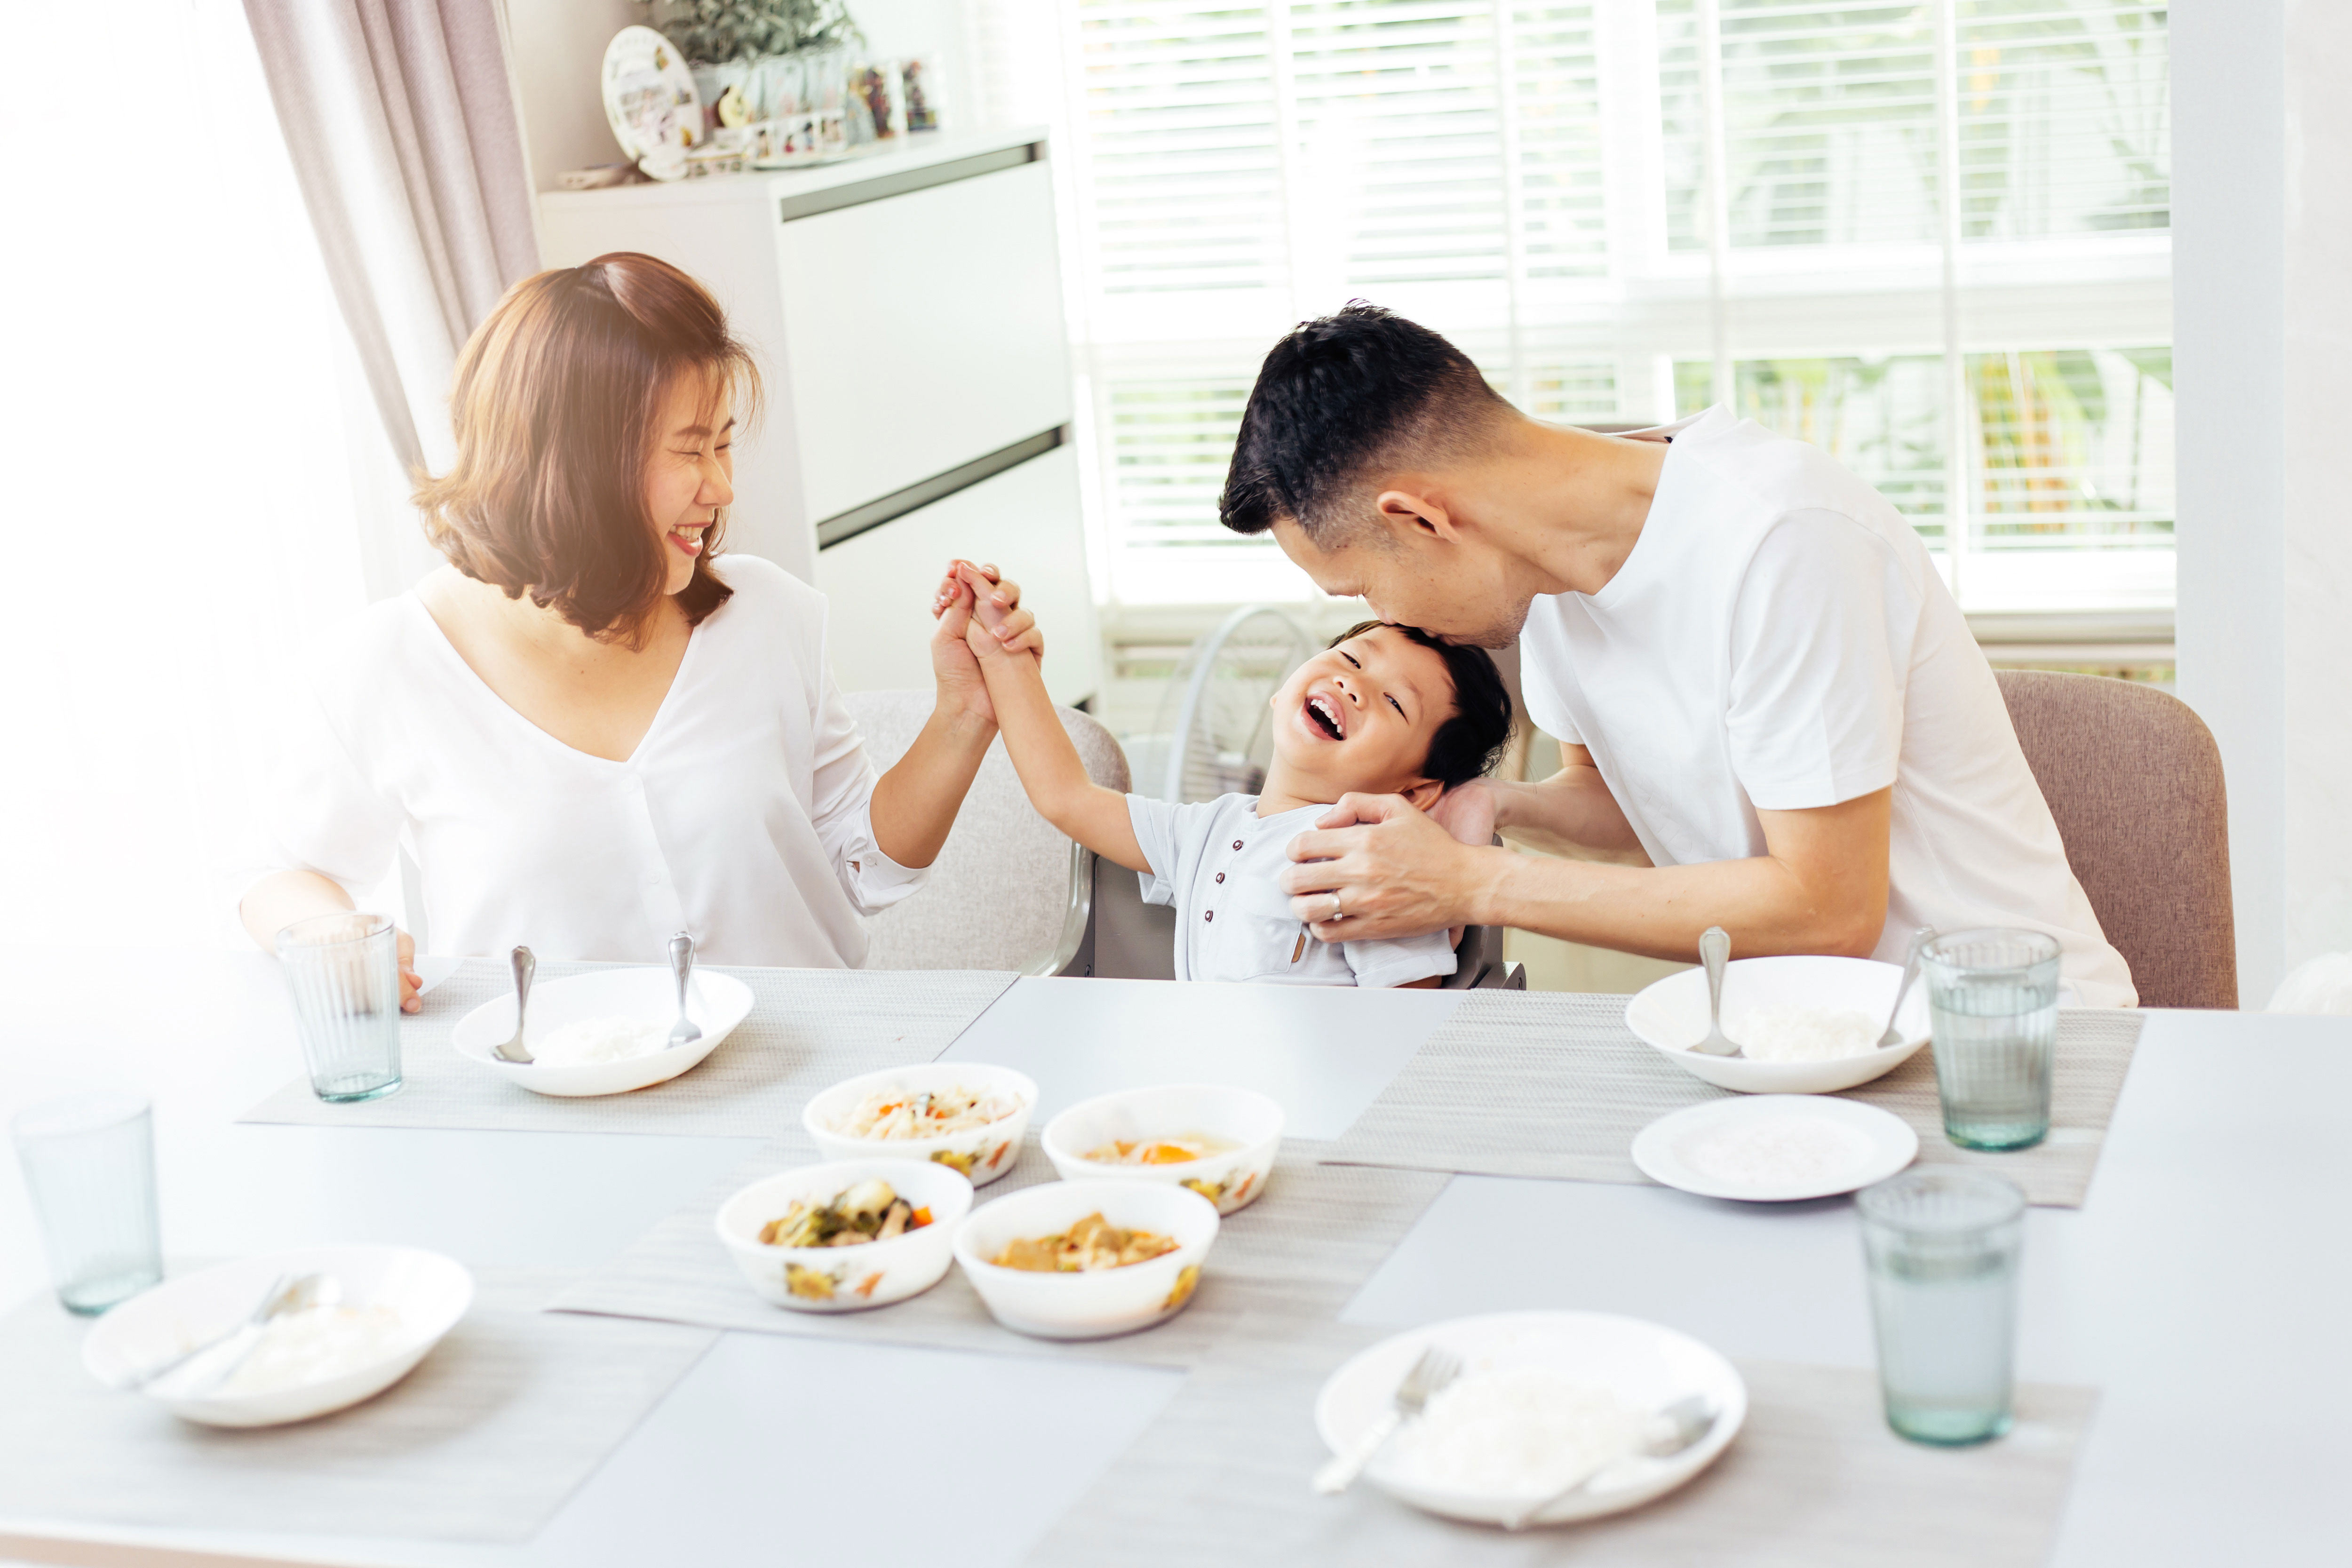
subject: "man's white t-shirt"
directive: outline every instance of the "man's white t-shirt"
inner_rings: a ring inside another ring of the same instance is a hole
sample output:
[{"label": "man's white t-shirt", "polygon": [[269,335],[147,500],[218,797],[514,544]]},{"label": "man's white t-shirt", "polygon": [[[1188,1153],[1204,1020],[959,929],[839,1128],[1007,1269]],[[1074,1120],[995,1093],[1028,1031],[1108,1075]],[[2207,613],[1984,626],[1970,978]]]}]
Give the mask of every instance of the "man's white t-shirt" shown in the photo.
[{"label": "man's white t-shirt", "polygon": [[1630,557],[1601,592],[1537,598],[1522,635],[1522,680],[1531,719],[1559,740],[1585,747],[1653,862],[1660,867],[1762,856],[1768,850],[1757,812],[1825,807],[1893,786],[1888,910],[1875,957],[1900,963],[1914,928],[2028,927],[2058,939],[2068,1002],[2087,1006],[2134,1006],[2133,981],[2071,871],[2053,819],[2022,754],[1993,674],[1915,530],[1887,500],[1819,450],[1716,408],[1640,437],[1672,440],[1648,516]]}]

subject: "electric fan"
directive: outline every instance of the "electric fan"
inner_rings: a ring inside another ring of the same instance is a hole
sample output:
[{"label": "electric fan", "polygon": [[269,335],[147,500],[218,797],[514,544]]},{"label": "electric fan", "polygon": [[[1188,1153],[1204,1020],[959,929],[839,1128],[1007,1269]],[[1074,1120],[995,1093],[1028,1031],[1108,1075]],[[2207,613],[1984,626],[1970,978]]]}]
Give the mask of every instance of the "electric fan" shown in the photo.
[{"label": "electric fan", "polygon": [[1189,648],[1163,700],[1156,731],[1166,738],[1167,752],[1157,768],[1138,777],[1137,787],[1174,802],[1206,801],[1225,794],[1255,795],[1261,791],[1271,755],[1274,716],[1268,704],[1282,682],[1318,647],[1307,631],[1281,611],[1264,605],[1244,605]]}]

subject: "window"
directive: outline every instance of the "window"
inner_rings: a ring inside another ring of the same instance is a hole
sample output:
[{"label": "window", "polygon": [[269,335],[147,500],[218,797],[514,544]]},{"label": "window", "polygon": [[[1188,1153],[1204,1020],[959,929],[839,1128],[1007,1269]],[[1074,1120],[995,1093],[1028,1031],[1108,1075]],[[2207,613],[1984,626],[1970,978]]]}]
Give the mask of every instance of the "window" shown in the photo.
[{"label": "window", "polygon": [[993,54],[1053,59],[1000,94],[999,111],[1054,121],[1072,216],[1073,312],[1114,597],[1135,603],[1302,593],[1265,543],[1223,534],[1213,511],[1240,407],[1265,347],[1294,321],[1365,296],[1446,331],[1530,415],[1570,422],[1662,422],[1717,401],[1832,451],[1913,518],[1969,608],[2168,607],[2172,587],[2167,47],[2162,7],[2095,0],[1938,0],[1891,5],[1764,0],[1064,0],[1052,9],[1003,1],[988,16]]}]

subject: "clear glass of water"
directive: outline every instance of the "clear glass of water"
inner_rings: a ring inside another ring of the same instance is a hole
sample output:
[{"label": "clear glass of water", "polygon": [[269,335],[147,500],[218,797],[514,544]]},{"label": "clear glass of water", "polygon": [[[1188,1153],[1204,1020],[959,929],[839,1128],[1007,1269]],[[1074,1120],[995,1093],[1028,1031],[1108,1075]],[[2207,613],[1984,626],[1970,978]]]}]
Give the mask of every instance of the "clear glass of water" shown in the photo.
[{"label": "clear glass of water", "polygon": [[1946,1133],[1957,1145],[1983,1150],[2015,1150],[2040,1142],[2049,1131],[2059,982],[2059,943],[2043,933],[2019,930],[1986,929],[1939,935],[1921,952],[1930,1005],[1934,1058]]},{"label": "clear glass of water", "polygon": [[292,993],[300,1043],[314,1092],[322,1101],[343,1102],[373,1100],[401,1088],[399,980],[394,922],[384,915],[355,912],[320,916],[288,926],[278,933],[275,945]]},{"label": "clear glass of water", "polygon": [[1885,1416],[1895,1432],[1916,1442],[1963,1447],[2000,1436],[2011,1427],[2018,1275],[2025,1199],[2019,1188],[2000,1177],[1972,1171],[1913,1169],[1857,1194],[1874,1323]]},{"label": "clear glass of water", "polygon": [[163,1276],[155,1184],[152,1113],[148,1100],[134,1094],[94,1090],[29,1107],[14,1118],[12,1131],[32,1203],[40,1221],[58,1298],[68,1310],[85,1315],[100,1313],[158,1283]]}]

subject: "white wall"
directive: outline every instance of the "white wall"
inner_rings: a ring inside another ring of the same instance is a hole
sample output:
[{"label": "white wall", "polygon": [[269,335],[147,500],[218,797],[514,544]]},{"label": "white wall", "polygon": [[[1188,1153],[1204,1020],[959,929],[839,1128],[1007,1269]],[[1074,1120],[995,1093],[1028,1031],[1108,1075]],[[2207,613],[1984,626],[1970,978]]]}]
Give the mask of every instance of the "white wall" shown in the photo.
[{"label": "white wall", "polygon": [[2352,486],[2352,445],[2342,426],[2352,406],[2352,101],[2341,83],[2352,58],[2352,10],[2336,0],[2190,0],[2173,10],[2176,365],[2179,427],[2179,689],[2217,734],[2229,776],[2242,1005],[2262,1006],[2285,968],[2320,951],[2352,948],[2352,529],[2344,526]]},{"label": "white wall", "polygon": [[614,34],[645,19],[646,8],[628,0],[504,0],[527,148],[536,188],[553,189],[555,175],[565,170],[619,161],[622,155],[604,116],[599,82],[603,53]]}]

